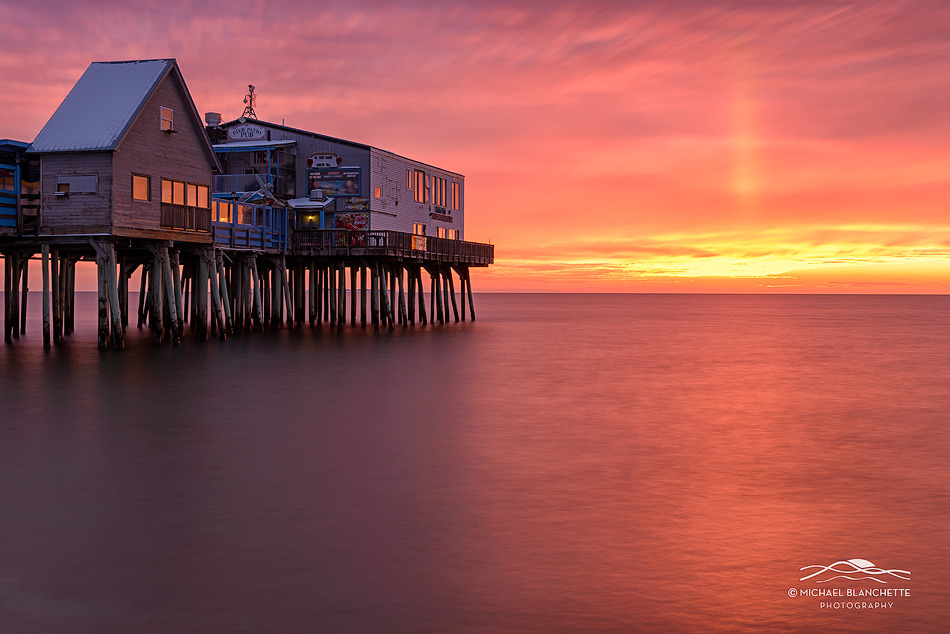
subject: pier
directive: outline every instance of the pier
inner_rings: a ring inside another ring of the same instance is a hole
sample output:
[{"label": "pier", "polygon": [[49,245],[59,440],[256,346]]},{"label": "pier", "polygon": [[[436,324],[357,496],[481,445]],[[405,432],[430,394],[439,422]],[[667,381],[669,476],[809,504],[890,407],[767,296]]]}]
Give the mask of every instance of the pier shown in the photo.
[{"label": "pier", "polygon": [[[157,343],[181,344],[187,330],[198,340],[271,329],[317,326],[390,328],[476,319],[470,269],[493,264],[494,246],[464,240],[464,179],[461,175],[366,145],[256,120],[250,105],[241,118],[224,124],[215,112],[200,120],[175,59],[92,63],[33,143],[0,140],[0,254],[4,261],[4,339],[11,343],[25,333],[31,261],[40,261],[44,348],[58,345],[74,331],[77,264],[96,264],[99,348],[122,350],[128,324],[150,328]],[[129,306],[130,287],[137,273],[138,304]]]}]

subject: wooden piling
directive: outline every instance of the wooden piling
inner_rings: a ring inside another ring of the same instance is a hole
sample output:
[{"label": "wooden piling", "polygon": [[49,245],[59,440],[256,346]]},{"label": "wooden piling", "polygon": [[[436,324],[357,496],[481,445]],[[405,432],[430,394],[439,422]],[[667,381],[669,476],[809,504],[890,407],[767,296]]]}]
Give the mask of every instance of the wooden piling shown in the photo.
[{"label": "wooden piling", "polygon": [[197,276],[195,282],[195,290],[194,295],[197,307],[196,332],[198,339],[202,341],[206,341],[208,334],[208,302],[209,268],[208,263],[204,258],[199,255],[196,259],[197,271]]},{"label": "wooden piling", "polygon": [[418,265],[415,269],[416,280],[418,292],[419,310],[419,316],[421,324],[426,326],[427,322],[426,306],[425,302],[424,285],[422,277],[422,267]]},{"label": "wooden piling", "polygon": [[261,286],[261,279],[258,268],[256,256],[251,256],[251,265],[253,278],[255,282],[254,287],[254,292],[255,310],[254,315],[256,322],[257,331],[263,331],[264,314],[263,309],[263,296]]},{"label": "wooden piling", "polygon": [[449,292],[455,323],[460,321],[458,308],[456,301],[454,285],[451,268],[446,267],[446,278],[448,282]]},{"label": "wooden piling", "polygon": [[380,272],[380,296],[381,300],[380,305],[382,322],[392,328],[394,327],[394,315],[389,293],[387,288],[386,267],[382,262],[377,264]]},{"label": "wooden piling", "polygon": [[62,289],[61,280],[61,261],[58,249],[54,249],[51,253],[51,273],[52,295],[53,342],[55,346],[62,343],[62,316],[61,293]]},{"label": "wooden piling", "polygon": [[345,266],[344,262],[337,265],[338,271],[338,301],[337,306],[338,310],[337,321],[337,326],[341,327],[345,324],[346,318],[346,287]]},{"label": "wooden piling", "polygon": [[14,292],[13,281],[13,259],[10,253],[3,254],[4,260],[4,341],[8,343],[12,342],[13,316],[13,305],[12,296]]},{"label": "wooden piling", "polygon": [[287,276],[287,272],[286,259],[283,255],[281,258],[281,283],[282,285],[287,314],[288,326],[292,326],[293,309],[291,301],[292,301]]},{"label": "wooden piling", "polygon": [[218,285],[220,296],[220,302],[223,313],[223,328],[221,336],[232,334],[232,322],[229,298],[229,291],[223,261],[224,257],[222,252],[216,250],[215,255],[215,266],[218,278]]},{"label": "wooden piling", "polygon": [[370,269],[371,287],[370,297],[371,303],[371,319],[374,329],[379,329],[379,311],[378,288],[378,279],[377,270],[375,264],[372,264]]},{"label": "wooden piling", "polygon": [[470,275],[470,270],[468,266],[464,266],[468,300],[469,298],[470,316],[472,321],[475,321],[475,314]]},{"label": "wooden piling", "polygon": [[150,309],[149,322],[153,332],[153,338],[156,344],[163,341],[165,333],[164,328],[164,303],[162,299],[162,285],[163,269],[161,261],[157,251],[153,251],[152,266],[150,277]]},{"label": "wooden piling", "polygon": [[[97,267],[98,313],[98,334],[97,341],[99,350],[103,351],[107,349],[109,342],[109,306],[107,284],[107,274],[106,270],[108,262],[104,254],[97,249],[96,260]],[[55,294],[54,292],[54,306],[55,304]],[[55,309],[54,311],[54,321],[55,319]]]},{"label": "wooden piling", "polygon": [[109,311],[111,319],[109,326],[109,334],[112,347],[117,350],[122,350],[124,346],[123,330],[122,326],[117,276],[117,260],[114,245],[110,242],[102,242],[99,247],[105,251],[104,263],[106,270],[106,280],[108,296]]},{"label": "wooden piling", "polygon": [[394,265],[398,268],[394,272],[396,273],[398,289],[398,301],[399,321],[403,326],[407,326],[409,322],[407,313],[406,298],[404,291],[404,267],[401,265]]},{"label": "wooden piling", "polygon": [[31,253],[23,260],[22,283],[22,294],[20,310],[21,310],[20,333],[26,335],[27,313],[28,285],[29,263],[33,254]]},{"label": "wooden piling", "polygon": [[181,270],[180,253],[177,249],[172,251],[168,251],[169,265],[172,274],[173,296],[175,302],[177,325],[178,340],[182,340],[184,329],[184,322],[186,311],[183,302],[182,275]]},{"label": "wooden piling", "polygon": [[164,300],[168,309],[169,326],[172,345],[178,345],[181,341],[181,337],[183,330],[179,319],[179,315],[183,315],[183,310],[179,310],[177,303],[177,296],[173,271],[171,264],[171,257],[167,246],[160,246],[159,255],[162,267],[162,275],[164,290]]},{"label": "wooden piling", "polygon": [[360,320],[362,328],[366,326],[366,268],[365,263],[361,262],[359,266],[360,274]]},{"label": "wooden piling", "polygon": [[315,262],[312,258],[309,263],[309,283],[308,306],[308,315],[309,323],[311,328],[315,327],[316,317],[316,269]]},{"label": "wooden piling", "polygon": [[351,326],[355,327],[356,323],[357,305],[356,297],[357,293],[357,269],[355,263],[350,263],[350,300]]},{"label": "wooden piling", "polygon": [[149,267],[147,264],[143,264],[140,279],[140,288],[138,302],[138,321],[137,326],[140,330],[145,323],[146,317],[146,301],[148,293],[147,292],[147,280],[149,271]]},{"label": "wooden piling", "polygon": [[43,243],[41,264],[42,272],[42,282],[43,288],[42,292],[43,331],[44,349],[49,351],[51,338],[50,317],[50,251],[48,243]]}]

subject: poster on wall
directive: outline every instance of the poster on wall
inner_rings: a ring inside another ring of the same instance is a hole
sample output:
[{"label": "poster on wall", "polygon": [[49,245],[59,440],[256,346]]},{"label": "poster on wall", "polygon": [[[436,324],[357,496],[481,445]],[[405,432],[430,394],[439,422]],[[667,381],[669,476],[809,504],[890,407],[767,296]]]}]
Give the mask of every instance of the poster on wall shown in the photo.
[{"label": "poster on wall", "polygon": [[309,171],[310,190],[321,189],[329,196],[360,196],[360,167],[352,168],[328,169],[314,169]]},{"label": "poster on wall", "polygon": [[335,216],[335,228],[340,229],[344,229],[352,231],[364,231],[368,229],[369,221],[369,214],[365,213],[337,213]]}]

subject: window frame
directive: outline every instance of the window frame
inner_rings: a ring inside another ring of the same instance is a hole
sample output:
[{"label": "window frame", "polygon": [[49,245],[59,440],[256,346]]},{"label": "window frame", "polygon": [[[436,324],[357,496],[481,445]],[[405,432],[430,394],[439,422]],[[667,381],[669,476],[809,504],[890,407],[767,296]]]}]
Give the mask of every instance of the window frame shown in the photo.
[{"label": "window frame", "polygon": [[[132,172],[132,189],[131,196],[133,201],[140,202],[152,202],[151,193],[151,177],[148,175]],[[144,179],[145,183],[145,198],[140,198],[136,197],[136,179]]]},{"label": "window frame", "polygon": [[174,131],[174,109],[163,106],[160,106],[160,130],[168,132]]}]

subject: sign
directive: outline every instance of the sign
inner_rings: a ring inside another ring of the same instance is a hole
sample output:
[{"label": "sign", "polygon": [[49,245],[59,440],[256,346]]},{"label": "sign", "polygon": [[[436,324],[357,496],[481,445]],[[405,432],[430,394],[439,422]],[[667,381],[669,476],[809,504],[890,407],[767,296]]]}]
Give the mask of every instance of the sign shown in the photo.
[{"label": "sign", "polygon": [[342,158],[338,155],[331,153],[314,153],[307,159],[308,167],[315,168],[338,168],[342,163]]},{"label": "sign", "polygon": [[449,215],[437,213],[434,212],[429,214],[432,219],[437,220],[444,222],[453,223],[454,221],[453,217]]},{"label": "sign", "polygon": [[344,200],[344,209],[348,211],[356,211],[369,210],[369,201],[367,198],[355,197],[346,197]]},{"label": "sign", "polygon": [[347,168],[333,169],[318,168],[309,170],[309,190],[323,189],[328,196],[358,196],[360,192],[360,167],[348,167]]},{"label": "sign", "polygon": [[365,213],[350,213],[348,214],[340,213],[335,214],[335,228],[340,229],[344,229],[352,231],[364,231],[368,229],[369,223],[369,214]]},{"label": "sign", "polygon": [[228,128],[227,137],[230,140],[266,140],[266,131],[262,126],[246,123]]},{"label": "sign", "polygon": [[412,235],[411,246],[412,250],[420,250],[425,251],[427,248],[427,240],[426,236],[420,235]]}]

